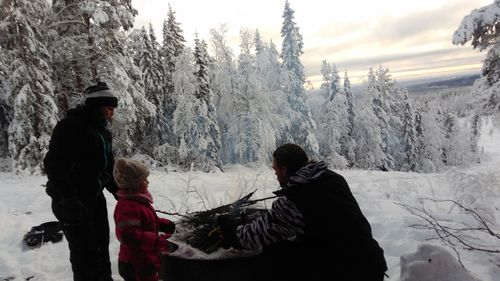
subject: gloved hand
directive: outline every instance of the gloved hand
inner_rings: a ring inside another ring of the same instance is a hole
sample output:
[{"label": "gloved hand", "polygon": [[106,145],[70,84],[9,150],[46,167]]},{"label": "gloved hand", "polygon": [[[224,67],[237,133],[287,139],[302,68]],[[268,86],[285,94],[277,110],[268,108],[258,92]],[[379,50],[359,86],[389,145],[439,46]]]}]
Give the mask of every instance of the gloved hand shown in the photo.
[{"label": "gloved hand", "polygon": [[159,231],[168,234],[173,234],[175,230],[176,226],[174,222],[165,219],[161,219],[159,225]]},{"label": "gloved hand", "polygon": [[60,201],[62,223],[72,225],[85,223],[85,208],[82,202],[76,198],[72,197],[70,198],[64,199]]},{"label": "gloved hand", "polygon": [[232,247],[237,248],[242,248],[241,244],[238,239],[236,235],[236,229],[238,225],[238,221],[233,215],[228,214],[224,215],[217,216],[216,222],[221,231],[223,242],[223,247],[226,248]]},{"label": "gloved hand", "polygon": [[170,236],[166,235],[162,235],[164,234],[157,236],[156,246],[159,252],[162,253],[171,253],[177,250],[179,247],[177,244],[169,241],[166,239]]}]

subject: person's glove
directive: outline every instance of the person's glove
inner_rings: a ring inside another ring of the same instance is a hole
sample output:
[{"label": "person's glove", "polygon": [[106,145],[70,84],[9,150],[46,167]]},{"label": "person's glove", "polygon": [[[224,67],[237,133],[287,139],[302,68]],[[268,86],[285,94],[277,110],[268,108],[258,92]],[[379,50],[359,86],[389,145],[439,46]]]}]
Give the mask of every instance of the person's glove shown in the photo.
[{"label": "person's glove", "polygon": [[169,241],[166,239],[170,236],[162,234],[157,237],[156,246],[159,252],[162,253],[171,253],[176,251],[179,247],[177,244]]},{"label": "person's glove", "polygon": [[221,215],[217,217],[216,222],[221,231],[221,235],[223,240],[222,244],[225,249],[230,247],[237,248],[242,248],[241,244],[238,239],[236,233],[236,229],[238,225],[238,220],[232,215],[229,214],[225,215]]},{"label": "person's glove", "polygon": [[81,224],[85,222],[85,208],[81,201],[73,197],[71,198],[64,199],[60,201],[61,211],[61,216],[63,224],[72,225]]},{"label": "person's glove", "polygon": [[168,234],[173,234],[176,228],[175,222],[169,221],[165,219],[166,220],[160,220],[159,227],[159,231]]}]

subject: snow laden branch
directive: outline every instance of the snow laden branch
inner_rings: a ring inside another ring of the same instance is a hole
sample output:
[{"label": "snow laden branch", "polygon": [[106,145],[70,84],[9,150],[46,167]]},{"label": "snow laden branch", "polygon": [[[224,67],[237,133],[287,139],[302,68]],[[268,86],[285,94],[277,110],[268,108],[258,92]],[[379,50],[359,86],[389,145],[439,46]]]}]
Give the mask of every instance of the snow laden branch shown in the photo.
[{"label": "snow laden branch", "polygon": [[494,3],[474,10],[467,16],[463,19],[458,29],[454,32],[453,39],[453,44],[458,45],[458,44],[463,45],[472,39],[472,44],[474,48],[478,48],[481,50],[486,50],[489,46],[494,45],[497,40],[498,32],[500,21],[500,0],[495,0]]}]

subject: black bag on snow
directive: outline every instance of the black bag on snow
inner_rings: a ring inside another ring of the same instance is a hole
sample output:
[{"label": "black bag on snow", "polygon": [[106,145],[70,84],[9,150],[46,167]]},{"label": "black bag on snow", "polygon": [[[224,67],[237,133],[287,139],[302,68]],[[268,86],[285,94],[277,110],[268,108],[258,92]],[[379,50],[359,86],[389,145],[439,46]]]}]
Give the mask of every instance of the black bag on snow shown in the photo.
[{"label": "black bag on snow", "polygon": [[47,222],[41,224],[37,226],[32,227],[30,231],[25,234],[23,240],[27,246],[32,247],[40,246],[44,243],[50,241],[54,243],[62,240],[63,236],[62,227],[58,221],[53,221]]}]

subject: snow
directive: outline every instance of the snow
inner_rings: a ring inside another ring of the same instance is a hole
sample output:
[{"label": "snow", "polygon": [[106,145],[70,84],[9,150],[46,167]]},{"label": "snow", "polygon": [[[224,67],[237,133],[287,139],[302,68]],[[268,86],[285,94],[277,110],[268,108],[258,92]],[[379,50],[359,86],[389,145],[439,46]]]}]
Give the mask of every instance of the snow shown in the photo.
[{"label": "snow", "polygon": [[459,263],[452,257],[450,253],[441,247],[427,244],[420,245],[415,253],[409,254],[401,257],[402,281],[432,281],[436,280],[445,281],[475,281],[478,279],[475,278],[461,267]]},{"label": "snow", "polygon": [[[384,249],[389,269],[387,273],[390,277],[385,279],[394,281],[433,280],[472,280],[493,281],[500,280],[500,269],[489,262],[496,257],[468,251],[460,251],[462,261],[470,272],[466,272],[458,266],[454,252],[433,240],[426,240],[432,233],[408,227],[417,220],[397,203],[418,204],[423,197],[441,199],[448,199],[454,192],[452,178],[459,174],[477,175],[485,172],[500,180],[500,131],[494,128],[490,121],[485,121],[479,145],[484,151],[481,163],[464,168],[455,168],[450,172],[428,174],[358,170],[337,171],[345,177],[372,227],[374,236]],[[22,237],[33,226],[55,219],[51,211],[49,197],[44,193],[45,176],[23,176],[2,172],[0,176],[0,217],[2,224],[0,235],[0,280],[24,280],[33,276],[30,280],[71,280],[72,273],[69,261],[69,254],[66,241],[55,243],[48,243],[39,248],[29,249],[22,244]],[[253,199],[269,196],[277,187],[276,179],[270,167],[252,168],[236,165],[225,168],[223,172],[204,173],[200,172],[167,172],[161,168],[154,169],[149,178],[151,191],[155,199],[154,205],[158,209],[169,212],[177,211],[181,213],[209,208],[233,201],[240,195],[256,189]],[[118,274],[117,263],[118,249],[119,245],[114,232],[114,223],[111,215],[115,205],[115,200],[110,194],[106,193],[111,231],[110,253],[112,261],[112,268],[114,280],[121,280]],[[182,246],[178,255],[200,256],[195,251]],[[497,213],[493,218],[497,233],[499,233],[498,208],[493,208]],[[500,249],[500,240],[488,241],[494,249]],[[499,185],[498,179],[495,186],[488,187],[497,191],[489,194],[498,196]],[[452,215],[458,220],[460,215],[450,211],[448,215]],[[496,262],[500,264],[500,259],[497,253]],[[490,202],[500,202],[496,200],[490,198]],[[429,258],[436,261],[429,264]],[[172,219],[178,218],[165,216]]]}]

